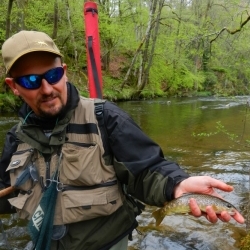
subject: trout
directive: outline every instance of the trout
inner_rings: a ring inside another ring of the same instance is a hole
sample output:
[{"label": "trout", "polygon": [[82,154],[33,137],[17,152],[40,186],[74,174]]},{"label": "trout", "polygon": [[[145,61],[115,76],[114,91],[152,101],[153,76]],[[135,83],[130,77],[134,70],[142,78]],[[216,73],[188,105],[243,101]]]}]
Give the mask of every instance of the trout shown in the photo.
[{"label": "trout", "polygon": [[201,211],[206,212],[206,207],[208,206],[212,206],[212,207],[216,213],[216,214],[220,214],[223,211],[227,211],[230,215],[234,215],[236,210],[236,209],[233,205],[226,201],[220,198],[213,196],[205,194],[187,193],[178,198],[166,203],[165,202],[165,206],[153,212],[152,215],[155,218],[156,222],[156,226],[160,225],[160,224],[166,215],[179,214],[183,214],[191,212],[189,205],[189,202],[190,198],[194,198],[196,200],[197,204],[201,210]]}]

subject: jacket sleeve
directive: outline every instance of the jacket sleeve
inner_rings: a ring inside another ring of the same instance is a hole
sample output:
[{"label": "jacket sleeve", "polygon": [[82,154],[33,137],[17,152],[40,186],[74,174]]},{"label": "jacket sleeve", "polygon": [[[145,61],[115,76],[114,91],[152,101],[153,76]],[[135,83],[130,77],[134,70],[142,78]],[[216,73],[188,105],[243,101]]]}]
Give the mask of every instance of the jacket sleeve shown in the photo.
[{"label": "jacket sleeve", "polygon": [[[18,125],[14,125],[6,135],[6,137],[1,157],[0,162],[0,189],[3,189],[9,186],[10,186],[10,179],[9,172],[5,172],[10,162],[12,155],[16,150],[17,149],[17,145],[15,133],[16,127]],[[7,199],[14,197],[17,193],[12,193],[10,194],[0,198],[0,214],[15,213],[16,211],[10,204]]]},{"label": "jacket sleeve", "polygon": [[182,170],[177,163],[166,160],[160,147],[145,134],[127,113],[122,110],[114,104],[110,102],[106,102],[104,106],[104,118],[109,140],[110,147],[114,155],[114,167],[119,180],[123,183],[127,185],[127,192],[148,205],[162,206],[166,200],[171,200],[172,198],[174,188],[176,184],[189,177],[189,175]]}]

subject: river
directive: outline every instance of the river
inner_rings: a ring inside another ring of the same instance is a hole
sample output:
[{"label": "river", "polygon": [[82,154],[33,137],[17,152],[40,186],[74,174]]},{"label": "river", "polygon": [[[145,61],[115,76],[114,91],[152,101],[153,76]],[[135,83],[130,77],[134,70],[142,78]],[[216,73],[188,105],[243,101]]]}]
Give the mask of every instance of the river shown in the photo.
[{"label": "river", "polygon": [[[248,140],[250,136],[249,96],[240,97],[236,96],[229,98],[219,98],[213,97],[205,98],[163,98],[152,100],[119,102],[118,105],[129,113],[141,128],[154,140],[160,145],[167,159],[176,161],[191,175],[208,175],[230,184],[234,187],[234,191],[230,193],[219,192],[224,198],[236,206],[243,215],[247,216],[246,205],[248,201],[250,156]],[[246,235],[246,224],[241,225],[232,220],[228,223],[219,222],[211,225],[204,217],[198,218],[188,215],[175,215],[165,217],[160,226],[156,227],[150,213],[157,208],[148,206],[145,211],[138,217],[139,225],[138,230],[133,232],[133,240],[129,242],[129,250],[151,250],[155,249],[184,250],[196,249],[201,250],[238,250],[241,237]],[[24,248],[28,240],[25,224],[13,216],[2,216],[3,227],[5,228],[5,234],[1,234],[0,249],[7,249],[5,236],[11,249],[19,250]],[[0,121],[0,149],[2,149],[5,133],[17,120],[16,116],[2,114]]]}]

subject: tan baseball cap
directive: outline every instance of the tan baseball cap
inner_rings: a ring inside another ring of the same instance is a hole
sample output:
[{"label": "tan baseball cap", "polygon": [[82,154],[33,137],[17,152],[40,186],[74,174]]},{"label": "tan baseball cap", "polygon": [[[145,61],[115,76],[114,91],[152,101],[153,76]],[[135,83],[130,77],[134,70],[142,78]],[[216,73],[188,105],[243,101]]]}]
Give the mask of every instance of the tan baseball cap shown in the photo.
[{"label": "tan baseball cap", "polygon": [[4,63],[6,70],[6,74],[8,73],[10,69],[17,60],[24,55],[31,52],[39,51],[50,52],[54,54],[58,55],[62,57],[64,55],[62,55],[52,39],[46,34],[44,32],[32,31],[26,31],[24,30],[17,33],[5,41],[2,46],[2,55]]}]

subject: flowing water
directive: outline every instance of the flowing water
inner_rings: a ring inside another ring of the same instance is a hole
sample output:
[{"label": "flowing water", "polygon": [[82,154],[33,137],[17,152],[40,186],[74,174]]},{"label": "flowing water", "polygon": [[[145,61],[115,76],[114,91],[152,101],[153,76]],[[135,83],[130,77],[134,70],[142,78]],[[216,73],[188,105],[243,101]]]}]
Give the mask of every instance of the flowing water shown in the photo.
[{"label": "flowing water", "polygon": [[[142,129],[154,140],[160,145],[167,159],[176,161],[191,175],[208,175],[221,180],[234,186],[234,191],[230,193],[219,192],[224,198],[236,206],[243,215],[247,217],[247,207],[249,188],[250,154],[248,141],[250,138],[249,97],[222,98],[167,98],[139,101],[119,102],[118,105],[129,113]],[[133,240],[129,242],[129,250],[151,250],[156,249],[183,250],[187,249],[208,250],[229,250],[239,249],[240,238],[246,235],[246,225],[241,225],[232,220],[228,223],[219,222],[215,224],[209,223],[204,217],[198,218],[188,215],[174,215],[165,217],[160,226],[156,227],[150,213],[157,208],[147,206],[145,211],[138,218],[139,224],[138,231],[133,232]],[[3,225],[0,224],[0,249],[24,249],[29,241],[25,224],[14,216],[1,216]],[[17,120],[16,116],[2,114],[0,118],[0,149],[2,149],[5,133]]]}]

